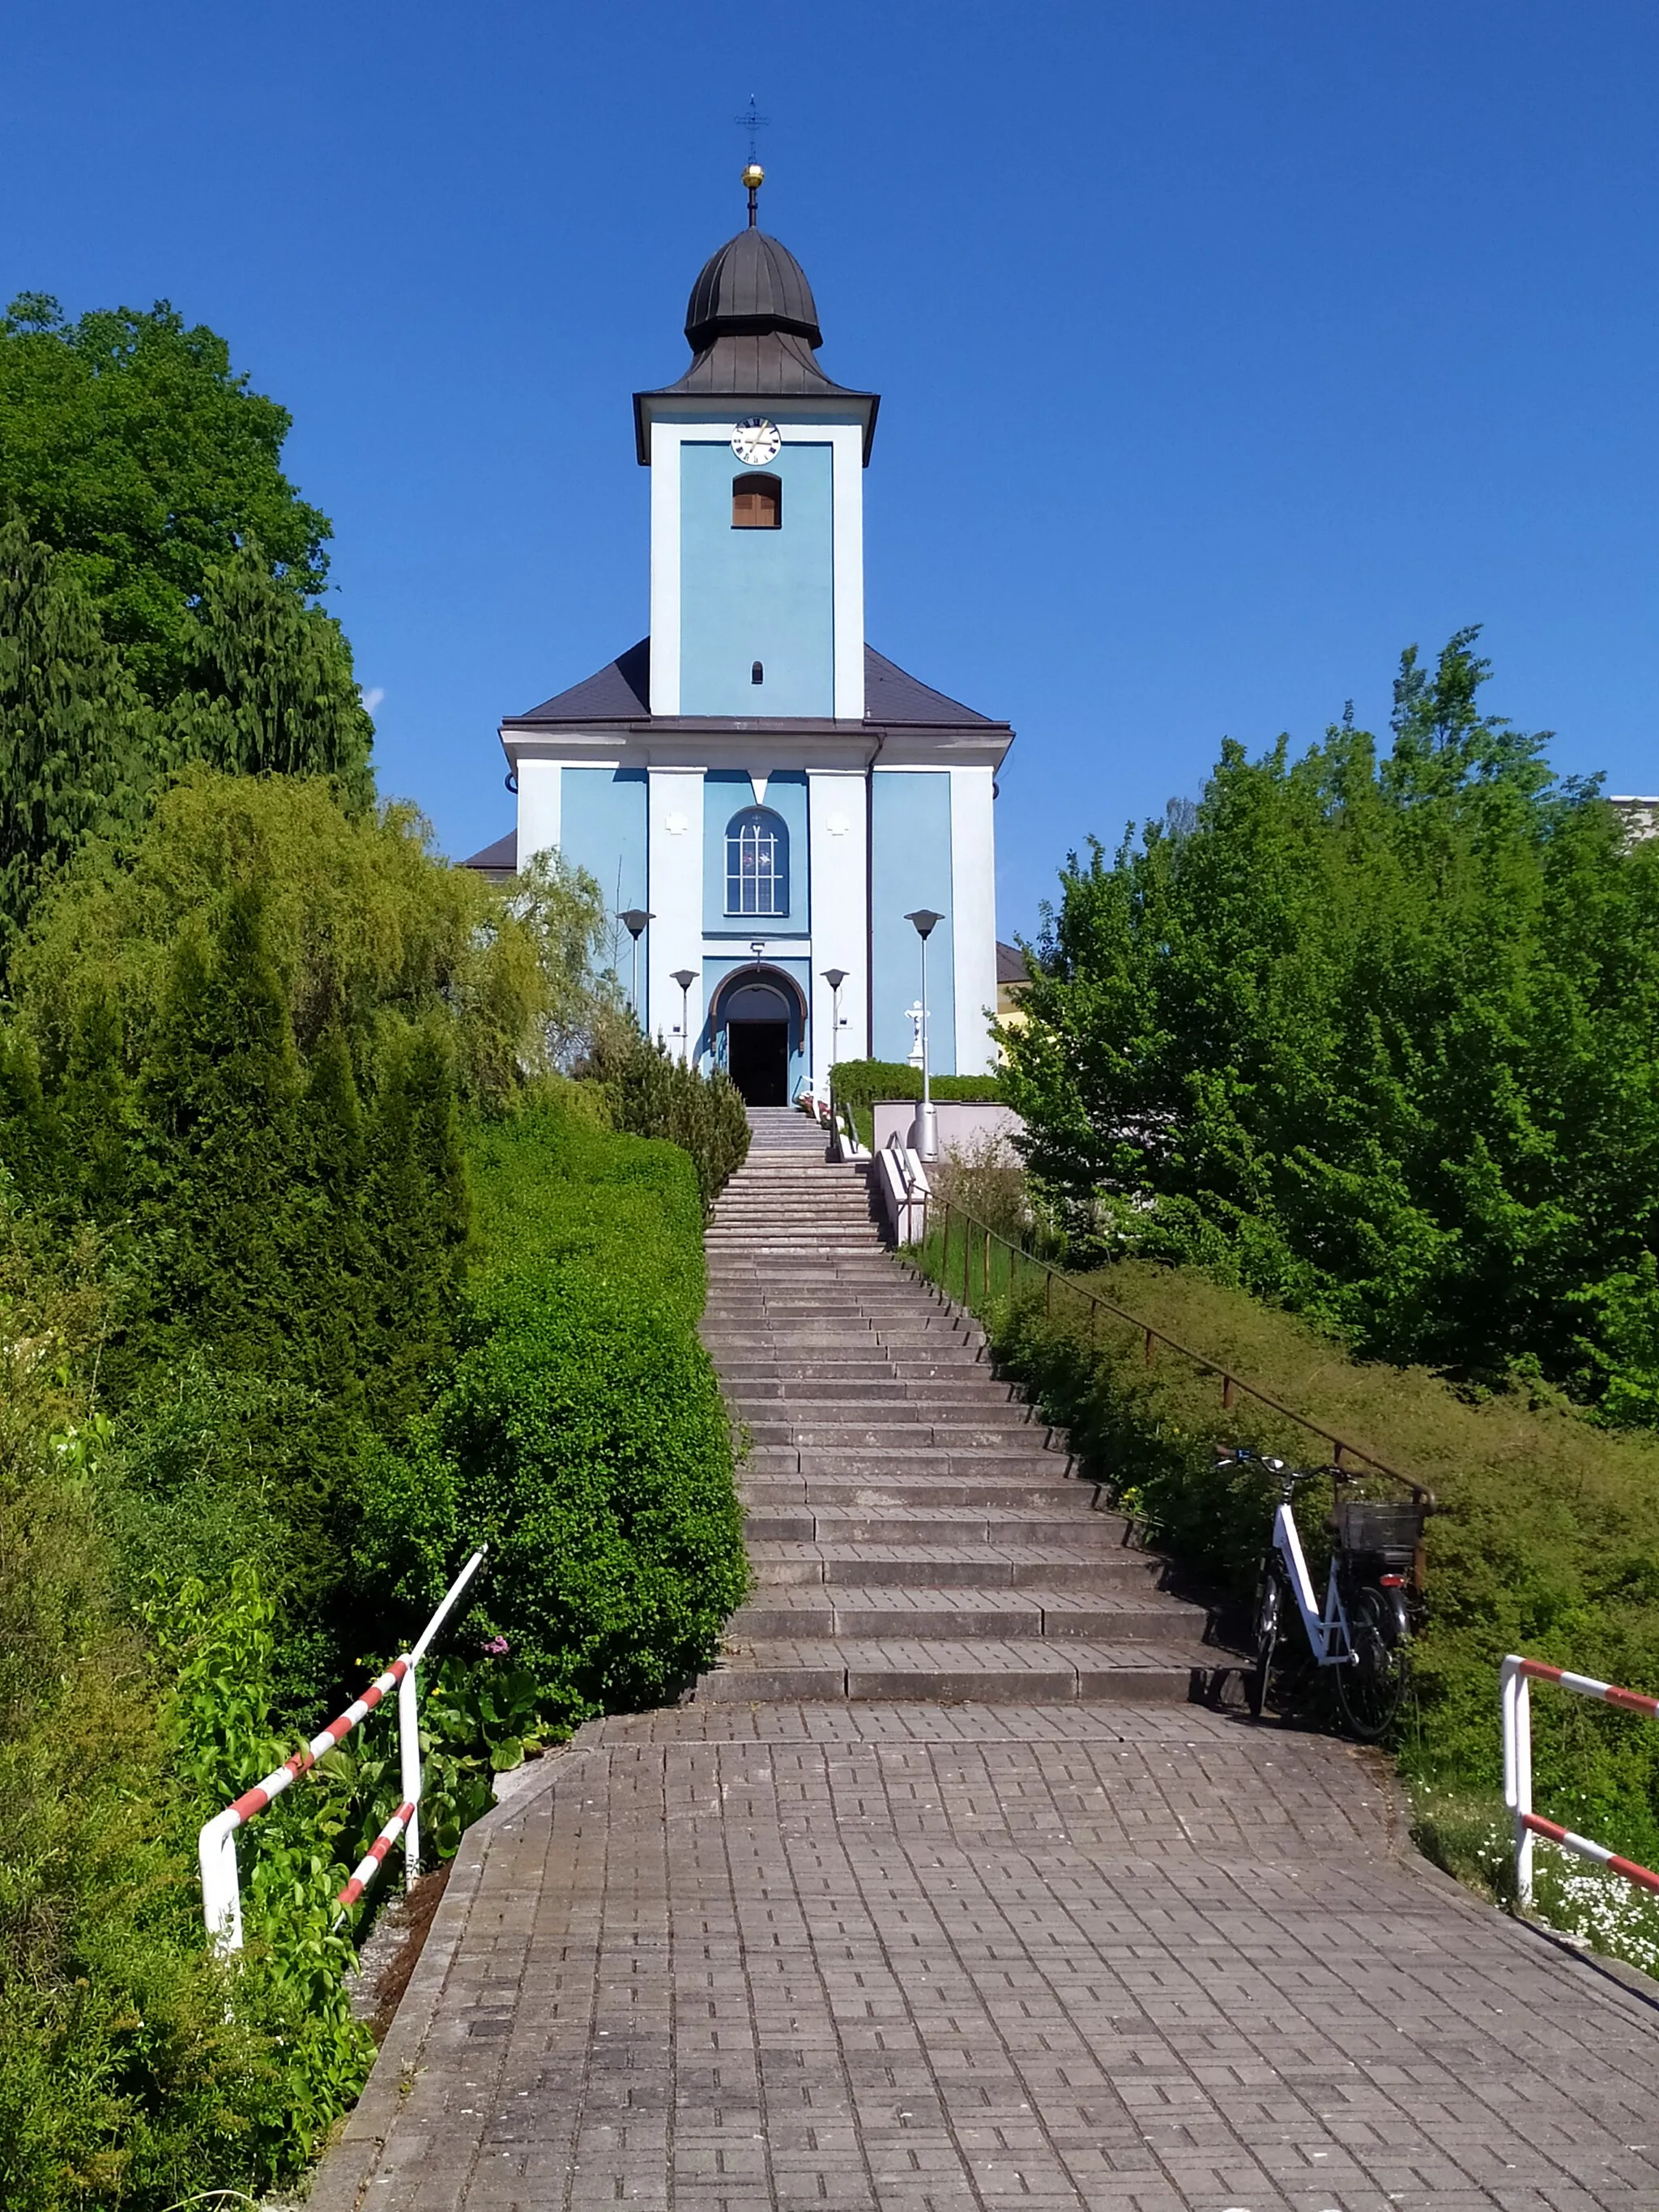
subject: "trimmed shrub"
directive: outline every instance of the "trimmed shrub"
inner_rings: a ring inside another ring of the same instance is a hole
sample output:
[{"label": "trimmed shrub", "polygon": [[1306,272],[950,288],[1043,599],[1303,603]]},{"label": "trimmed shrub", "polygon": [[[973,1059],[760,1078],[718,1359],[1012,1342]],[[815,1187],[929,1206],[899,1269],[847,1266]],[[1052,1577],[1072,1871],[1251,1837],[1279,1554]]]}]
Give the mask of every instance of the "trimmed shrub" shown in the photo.
[{"label": "trimmed shrub", "polygon": [[472,1130],[469,1147],[482,1251],[465,1297],[465,1351],[431,1413],[412,1424],[413,1445],[368,1486],[364,1554],[383,1577],[389,1562],[415,1622],[473,1544],[488,1539],[493,1555],[482,1613],[539,1681],[547,1716],[571,1723],[599,1711],[641,1706],[670,1694],[712,1654],[718,1632],[747,1583],[728,1424],[696,1327],[703,1295],[701,1201],[691,1161],[678,1148],[595,1127],[586,1101],[568,1091],[546,1093],[506,1120]]},{"label": "trimmed shrub", "polygon": [[[872,1108],[875,1100],[920,1099],[923,1092],[921,1071],[907,1063],[867,1059],[837,1063],[831,1073],[831,1097],[834,1107],[850,1110],[860,1140],[867,1146],[872,1141],[873,1122]],[[930,1092],[936,1100],[997,1102],[1004,1097],[1000,1079],[995,1075],[964,1076],[934,1074],[930,1076]]]}]

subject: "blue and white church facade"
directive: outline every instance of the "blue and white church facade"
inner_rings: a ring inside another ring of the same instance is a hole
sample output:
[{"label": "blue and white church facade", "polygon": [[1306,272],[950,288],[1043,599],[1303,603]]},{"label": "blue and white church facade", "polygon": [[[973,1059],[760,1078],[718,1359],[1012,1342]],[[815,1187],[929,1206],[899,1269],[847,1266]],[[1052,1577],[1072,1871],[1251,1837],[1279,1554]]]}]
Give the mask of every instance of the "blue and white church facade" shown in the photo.
[{"label": "blue and white church facade", "polygon": [[1013,732],[910,677],[866,644],[861,490],[873,443],[878,397],[831,383],[815,358],[823,339],[806,276],[784,246],[756,228],[751,223],[712,257],[693,287],[685,328],[694,360],[677,382],[634,396],[637,462],[651,470],[650,635],[588,678],[500,726],[519,798],[514,864],[553,848],[596,878],[614,912],[649,915],[638,940],[639,1018],[675,1052],[727,1068],[752,1104],[826,1095],[831,1060],[867,1055],[903,1060],[914,1051],[921,946],[907,915],[927,907],[941,916],[928,945],[929,1055],[935,1073],[981,1073],[995,1064],[988,1024],[997,998],[994,829],[995,778]]}]

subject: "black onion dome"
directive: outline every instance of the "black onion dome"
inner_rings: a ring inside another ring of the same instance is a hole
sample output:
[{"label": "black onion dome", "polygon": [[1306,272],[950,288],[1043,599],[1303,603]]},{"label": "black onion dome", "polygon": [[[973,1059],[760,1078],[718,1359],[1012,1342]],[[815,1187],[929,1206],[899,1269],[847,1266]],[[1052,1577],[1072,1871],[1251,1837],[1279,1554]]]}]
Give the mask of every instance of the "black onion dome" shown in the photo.
[{"label": "black onion dome", "polygon": [[693,285],[688,307],[684,334],[695,351],[701,352],[720,337],[791,332],[815,349],[823,343],[815,302],[805,274],[788,250],[770,235],[752,228],[740,231],[710,258]]}]

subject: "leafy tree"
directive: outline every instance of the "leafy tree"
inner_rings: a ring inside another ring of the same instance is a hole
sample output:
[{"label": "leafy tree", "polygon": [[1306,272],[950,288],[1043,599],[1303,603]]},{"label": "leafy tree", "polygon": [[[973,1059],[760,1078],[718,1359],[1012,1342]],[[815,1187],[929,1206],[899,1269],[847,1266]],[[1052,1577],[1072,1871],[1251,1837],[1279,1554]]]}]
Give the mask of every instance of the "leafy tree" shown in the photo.
[{"label": "leafy tree", "polygon": [[233,370],[226,341],[204,326],[188,327],[170,304],[88,313],[71,323],[48,295],[22,295],[0,321],[0,509],[15,508],[37,540],[68,555],[98,605],[107,639],[120,647],[142,688],[155,701],[170,699],[187,678],[195,653],[195,614],[213,571],[252,542],[269,574],[286,580],[300,602],[321,592],[327,578],[328,519],[302,500],[280,471],[280,454],[292,417]]},{"label": "leafy tree", "polygon": [[232,371],[225,341],[204,328],[187,329],[171,307],[89,313],[70,325],[52,299],[27,295],[0,321],[0,969],[45,878],[91,837],[130,836],[167,778],[194,763],[240,774],[328,775],[354,809],[370,804],[372,731],[340,625],[313,602],[326,580],[327,519],[300,499],[278,465],[290,417]]},{"label": "leafy tree", "polygon": [[1607,1394],[1613,1345],[1657,1341],[1643,1270],[1659,1242],[1659,1077],[1650,1044],[1659,1010],[1659,851],[1624,847],[1616,817],[1589,786],[1556,783],[1542,759],[1545,740],[1482,713],[1478,695],[1488,671],[1465,631],[1427,669],[1407,653],[1397,681],[1391,748],[1345,723],[1294,763],[1285,740],[1255,763],[1230,742],[1188,828],[1148,825],[1139,845],[1070,863],[1022,1006],[1028,1020],[1006,1033],[1009,1097],[1028,1121],[1031,1165],[1085,1243],[1197,1261],[1321,1319],[1370,1353],[1479,1376],[1526,1364],[1599,1397]]}]

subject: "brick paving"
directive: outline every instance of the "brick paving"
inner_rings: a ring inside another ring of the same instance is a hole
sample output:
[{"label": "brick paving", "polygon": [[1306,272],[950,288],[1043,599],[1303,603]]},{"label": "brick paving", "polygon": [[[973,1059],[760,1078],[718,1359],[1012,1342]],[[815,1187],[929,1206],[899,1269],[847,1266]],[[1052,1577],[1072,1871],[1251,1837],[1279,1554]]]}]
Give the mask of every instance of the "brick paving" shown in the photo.
[{"label": "brick paving", "polygon": [[[1171,1700],[1169,1649],[1147,1637],[1146,1578],[1065,1580],[1066,1543],[915,1543],[854,1537],[758,1539],[780,1576],[757,1590],[753,1632],[683,1706],[589,1727],[567,1752],[522,1770],[499,1809],[469,1832],[423,1954],[361,2104],[317,2178],[312,2212],[541,2212],[625,2203],[680,2212],[1655,2212],[1659,2206],[1659,1991],[1571,1954],[1477,1902],[1412,1851],[1386,1762],[1339,1742]],[[881,1606],[937,1613],[955,1571],[971,1611],[996,1587],[1018,1628],[885,1642],[869,1632]],[[1094,1687],[1022,1696],[1021,1686],[1115,1626]],[[846,1653],[881,1650],[897,1687],[856,1676]],[[795,1638],[771,1634],[797,1600],[811,1617]],[[799,1695],[783,1686],[797,1666],[820,1677]]]}]

